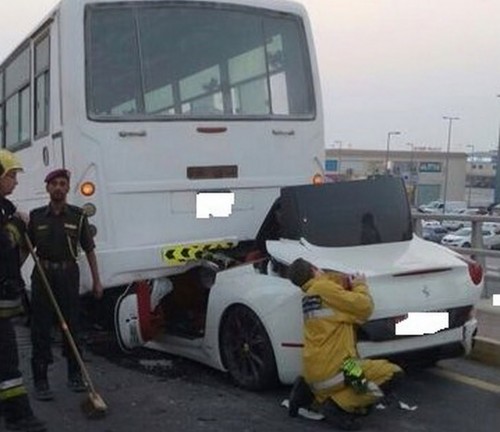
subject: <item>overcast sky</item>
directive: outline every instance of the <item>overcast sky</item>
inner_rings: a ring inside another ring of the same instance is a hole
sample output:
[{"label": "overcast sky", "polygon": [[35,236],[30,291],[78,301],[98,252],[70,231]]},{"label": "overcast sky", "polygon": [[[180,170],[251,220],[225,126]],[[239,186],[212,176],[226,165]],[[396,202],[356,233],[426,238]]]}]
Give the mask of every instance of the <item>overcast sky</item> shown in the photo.
[{"label": "overcast sky", "polygon": [[[496,149],[500,122],[500,50],[499,24],[500,14],[500,0],[298,0],[307,7],[312,23],[320,70],[325,114],[325,143],[328,148],[336,141],[342,141],[344,147],[385,149],[388,131],[400,131],[401,135],[391,137],[391,149],[410,149],[406,144],[446,149],[448,125],[442,116],[455,116],[461,119],[453,122],[452,137],[452,151],[471,151],[466,145],[474,145],[476,150]],[[4,58],[57,1],[53,0],[0,0],[0,59]]]}]

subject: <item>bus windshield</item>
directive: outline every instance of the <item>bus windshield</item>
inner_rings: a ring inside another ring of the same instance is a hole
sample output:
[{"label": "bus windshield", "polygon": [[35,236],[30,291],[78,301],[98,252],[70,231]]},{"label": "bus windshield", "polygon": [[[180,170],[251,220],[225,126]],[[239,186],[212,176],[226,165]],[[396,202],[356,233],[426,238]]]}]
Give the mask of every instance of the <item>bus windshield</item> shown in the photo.
[{"label": "bus windshield", "polygon": [[254,8],[212,3],[181,4],[174,2],[153,3],[105,4],[90,4],[86,7],[87,107],[88,118],[95,120],[142,120],[178,118],[231,118],[312,119],[316,115],[309,55],[301,19],[295,15]]}]

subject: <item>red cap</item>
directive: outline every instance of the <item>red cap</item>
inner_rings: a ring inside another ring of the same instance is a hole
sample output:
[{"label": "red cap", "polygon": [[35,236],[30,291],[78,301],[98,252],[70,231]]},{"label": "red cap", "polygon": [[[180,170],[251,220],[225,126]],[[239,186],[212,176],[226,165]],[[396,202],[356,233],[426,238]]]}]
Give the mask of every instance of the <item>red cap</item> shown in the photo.
[{"label": "red cap", "polygon": [[56,169],[47,174],[45,178],[45,183],[49,183],[54,179],[59,177],[63,177],[67,179],[69,182],[70,178],[70,173],[68,170],[64,169]]}]

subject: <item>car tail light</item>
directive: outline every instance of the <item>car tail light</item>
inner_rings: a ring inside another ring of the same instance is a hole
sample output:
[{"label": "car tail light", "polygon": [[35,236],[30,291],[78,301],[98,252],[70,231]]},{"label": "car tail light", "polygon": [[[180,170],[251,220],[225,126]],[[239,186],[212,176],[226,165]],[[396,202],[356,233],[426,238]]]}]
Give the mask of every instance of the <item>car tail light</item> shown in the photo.
[{"label": "car tail light", "polygon": [[481,265],[479,263],[475,262],[469,262],[468,265],[469,275],[472,281],[475,285],[479,285],[481,282],[483,278],[483,269]]}]

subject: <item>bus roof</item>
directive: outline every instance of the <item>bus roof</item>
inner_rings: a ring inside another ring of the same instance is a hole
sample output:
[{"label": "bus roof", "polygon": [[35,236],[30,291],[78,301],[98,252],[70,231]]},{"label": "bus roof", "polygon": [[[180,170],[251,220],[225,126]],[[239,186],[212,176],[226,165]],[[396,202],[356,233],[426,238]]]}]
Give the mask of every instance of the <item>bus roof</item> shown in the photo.
[{"label": "bus roof", "polygon": [[[243,5],[268,9],[293,12],[302,15],[305,13],[305,7],[301,4],[293,0],[216,0],[215,3],[219,3]],[[74,3],[74,0],[60,0],[39,22],[34,28],[4,59],[0,59],[0,65],[4,65],[9,63],[10,58],[15,56],[19,50],[23,47],[25,43],[44,28],[47,23],[52,20],[62,4],[68,3]],[[126,3],[127,1],[139,3],[141,0],[106,0],[101,3]],[[175,0],[176,3],[183,2],[197,2],[195,3],[205,2],[214,3],[214,0]],[[89,3],[99,3],[99,1],[93,0],[84,0],[79,3],[78,7],[83,7]],[[142,0],[145,1],[168,2],[173,0]]]}]

